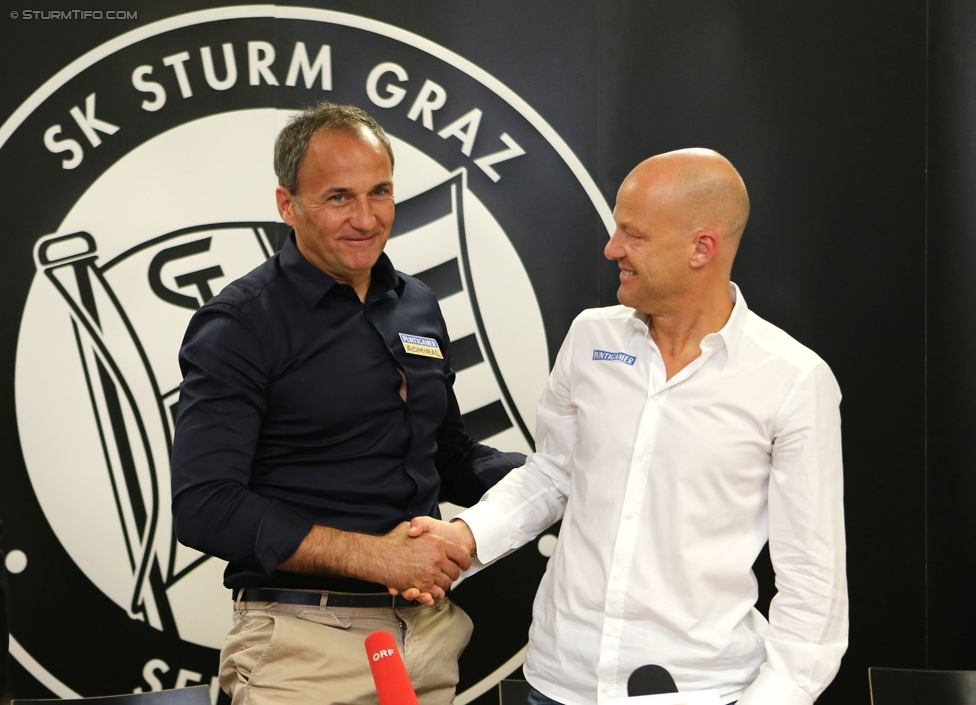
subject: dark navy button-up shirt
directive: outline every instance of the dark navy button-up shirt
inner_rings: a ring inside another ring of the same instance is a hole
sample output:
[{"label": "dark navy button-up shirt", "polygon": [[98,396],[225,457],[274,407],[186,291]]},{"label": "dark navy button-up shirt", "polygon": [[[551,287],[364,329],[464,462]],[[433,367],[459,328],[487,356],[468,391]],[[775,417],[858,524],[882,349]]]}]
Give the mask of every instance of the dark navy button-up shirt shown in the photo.
[{"label": "dark navy button-up shirt", "polygon": [[[464,430],[453,388],[448,334],[434,294],[420,281],[395,271],[385,253],[375,265],[364,304],[350,286],[338,283],[300,255],[292,235],[278,254],[219,293],[192,317],[179,355],[183,374],[172,461],[173,510],[177,534],[182,543],[229,561],[224,583],[229,587],[259,586],[381,592],[385,586],[333,576],[296,575],[275,570],[293,553],[314,524],[380,535],[417,515],[439,516],[439,499],[470,506],[509,469],[522,463],[524,455],[502,453],[477,443]],[[444,359],[414,353],[431,348],[433,340]],[[406,377],[406,402],[400,397],[401,369]],[[400,337],[423,338],[419,349]]]}]

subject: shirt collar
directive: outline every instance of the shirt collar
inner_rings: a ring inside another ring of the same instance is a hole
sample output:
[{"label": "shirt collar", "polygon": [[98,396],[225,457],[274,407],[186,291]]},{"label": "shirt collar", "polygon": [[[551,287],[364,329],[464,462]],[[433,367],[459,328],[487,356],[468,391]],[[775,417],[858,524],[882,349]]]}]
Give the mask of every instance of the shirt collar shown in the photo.
[{"label": "shirt collar", "polygon": [[[292,229],[279,254],[279,261],[284,273],[295,286],[311,311],[320,303],[320,301],[338,284],[334,279],[307,260],[297,248],[294,231]],[[366,301],[375,300],[382,297],[387,291],[394,290],[397,296],[402,296],[404,282],[394,268],[392,263],[386,253],[382,253],[371,271],[371,279]]]},{"label": "shirt collar", "polygon": [[[733,302],[733,309],[727,322],[718,332],[707,335],[703,338],[701,345],[703,352],[709,349],[718,349],[723,343],[728,350],[729,355],[733,354],[742,332],[748,312],[748,307],[736,283],[730,282],[729,292]],[[648,328],[648,315],[635,310],[631,313],[630,326],[646,335]]]},{"label": "shirt collar", "polygon": [[720,348],[723,342],[730,356],[734,353],[738,342],[741,337],[743,327],[748,313],[748,309],[745,300],[736,284],[730,281],[729,290],[730,296],[733,301],[733,309],[727,322],[718,332],[705,336],[702,342],[703,353],[706,347]]}]

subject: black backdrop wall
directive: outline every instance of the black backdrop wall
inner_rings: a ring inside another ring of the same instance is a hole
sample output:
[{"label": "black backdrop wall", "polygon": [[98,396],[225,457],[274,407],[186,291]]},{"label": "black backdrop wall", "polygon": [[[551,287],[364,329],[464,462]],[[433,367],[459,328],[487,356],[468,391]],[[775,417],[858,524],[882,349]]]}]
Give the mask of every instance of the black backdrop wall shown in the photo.
[{"label": "black backdrop wall", "polygon": [[[850,3],[830,0],[812,5],[755,2],[513,2],[472,3],[376,0],[368,4],[349,2],[294,3],[378,20],[439,44],[485,71],[531,106],[576,155],[611,209],[617,186],[633,165],[650,154],[686,146],[712,146],[736,163],[751,193],[753,214],[734,274],[752,308],[821,354],[830,363],[844,392],[843,413],[851,607],[851,645],[839,675],[820,703],[867,703],[867,666],[976,668],[973,553],[974,435],[967,428],[976,385],[972,226],[973,140],[976,12],[957,0],[930,4],[917,0]],[[11,155],[4,168],[5,279],[0,326],[0,506],[6,550],[16,559],[9,579],[12,643],[10,693],[22,697],[64,694],[66,688],[88,695],[211,680],[205,664],[212,651],[183,639],[153,642],[159,629],[139,622],[120,648],[115,635],[70,615],[76,582],[93,573],[43,561],[41,551],[60,552],[58,530],[30,524],[38,517],[55,524],[36,473],[25,471],[24,420],[31,400],[17,400],[15,360],[35,264],[30,251],[38,237],[55,231],[85,187],[54,184],[64,157],[43,148],[44,121],[29,131],[25,128],[3,135],[0,156]],[[597,202],[571,224],[560,220],[558,201],[590,203],[580,183],[542,190],[533,132],[504,119],[504,105],[487,118],[473,157],[503,148],[497,137],[506,128],[530,153],[497,167],[504,185],[526,178],[524,189],[477,192],[509,236],[536,292],[550,357],[579,308],[614,303],[615,269],[601,260],[606,231]],[[127,0],[128,20],[32,19],[0,17],[0,116],[12,116],[42,84],[88,50],[160,19],[230,3],[171,1],[165,9]],[[470,686],[517,667],[517,645],[484,638],[463,664]],[[98,687],[28,643],[68,639],[92,645],[77,669],[101,669]],[[109,105],[108,87],[92,79],[40,106],[59,116],[66,137],[75,125],[68,112],[96,88],[100,107]],[[97,149],[76,135],[101,173],[142,139],[113,154],[110,135]],[[170,105],[176,105],[177,84],[160,59],[181,49],[163,45],[138,61],[154,64],[156,78],[167,74]],[[523,631],[533,587],[529,579],[517,591],[512,629]],[[218,57],[225,38],[218,31],[184,40],[191,53],[209,41]],[[443,71],[438,79],[452,92],[490,103]],[[118,610],[89,581],[79,589],[100,609]],[[426,65],[412,74],[403,113],[426,75],[440,68]],[[356,43],[332,57],[337,78],[348,68]],[[118,69],[118,92],[129,89],[134,59]],[[764,603],[772,590],[768,565],[759,561]],[[59,617],[36,617],[41,606],[57,606]],[[238,108],[237,87],[227,92],[228,110]],[[50,443],[72,444],[52,427]],[[273,95],[264,106],[295,107]],[[473,190],[481,172],[466,162]],[[244,39],[237,46],[243,85]],[[112,122],[109,108],[95,108],[99,118]],[[367,104],[383,122],[393,114]],[[931,181],[926,180],[927,144],[931,151]],[[531,576],[539,561],[525,558]]]},{"label": "black backdrop wall", "polygon": [[931,15],[928,244],[928,424],[928,619],[928,661],[943,668],[973,668],[973,635],[976,631],[976,613],[971,592],[976,580],[976,551],[972,538],[976,525],[972,509],[976,486],[976,436],[971,429],[976,408],[976,298],[974,290],[976,266],[976,198],[976,94],[973,89],[976,72],[976,9],[967,3],[948,0],[932,4]]}]

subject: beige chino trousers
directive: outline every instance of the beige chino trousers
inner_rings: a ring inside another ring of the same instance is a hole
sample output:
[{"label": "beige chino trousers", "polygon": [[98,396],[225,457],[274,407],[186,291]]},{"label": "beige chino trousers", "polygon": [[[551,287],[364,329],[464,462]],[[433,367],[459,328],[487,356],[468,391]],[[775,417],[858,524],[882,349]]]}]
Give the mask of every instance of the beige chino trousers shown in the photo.
[{"label": "beige chino trousers", "polygon": [[452,705],[458,680],[458,658],[470,639],[473,623],[463,610],[446,599],[432,606],[418,605],[405,608],[326,608],[270,602],[240,602],[235,607],[235,623],[223,646],[219,674],[220,686],[231,696],[233,705],[377,705],[378,701],[364,644],[366,636],[377,630],[388,630],[394,637],[421,705]]}]

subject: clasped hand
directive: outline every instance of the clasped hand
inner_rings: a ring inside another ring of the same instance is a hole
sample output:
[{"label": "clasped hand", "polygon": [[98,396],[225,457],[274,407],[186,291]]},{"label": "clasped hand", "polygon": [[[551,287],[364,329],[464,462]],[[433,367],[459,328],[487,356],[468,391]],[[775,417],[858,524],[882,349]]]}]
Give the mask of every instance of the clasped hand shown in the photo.
[{"label": "clasped hand", "polygon": [[446,522],[429,517],[416,517],[410,523],[404,522],[386,536],[397,549],[392,565],[388,565],[390,578],[389,590],[392,595],[402,594],[406,599],[432,604],[446,596],[447,591],[463,570],[470,567],[472,555],[475,549],[474,540],[470,530],[463,521]]}]

